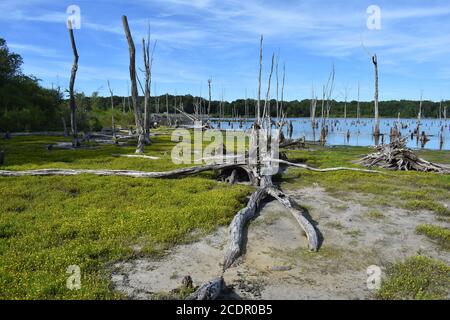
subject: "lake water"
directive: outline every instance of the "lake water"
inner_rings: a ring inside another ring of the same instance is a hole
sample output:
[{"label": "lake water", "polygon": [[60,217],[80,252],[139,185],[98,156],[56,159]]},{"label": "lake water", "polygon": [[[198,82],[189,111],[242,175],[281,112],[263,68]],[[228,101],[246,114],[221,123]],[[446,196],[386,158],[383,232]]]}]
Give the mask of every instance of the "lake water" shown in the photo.
[{"label": "lake water", "polygon": [[[349,118],[345,119],[341,118],[329,118],[329,132],[326,143],[328,145],[367,146],[372,146],[376,144],[372,135],[374,120],[363,118],[358,123],[357,119]],[[450,120],[426,119],[421,119],[420,133],[424,131],[430,140],[423,145],[415,137],[411,140],[411,134],[416,128],[416,119],[399,119],[402,126],[401,135],[408,138],[408,147],[415,149],[446,150],[450,150]],[[310,118],[289,118],[288,121],[292,121],[293,125],[293,138],[299,138],[304,137],[309,141],[318,141],[320,138],[320,132],[321,128],[320,119],[316,119],[319,123],[319,128],[313,131]],[[384,118],[380,120],[380,133],[384,134],[384,142],[389,144],[390,138],[389,136],[391,127],[396,127],[397,119]],[[248,130],[254,121],[243,122],[241,129],[239,122],[233,122],[229,119],[225,119],[221,121],[221,128],[227,130]],[[285,126],[284,132],[287,138],[287,129]],[[212,121],[216,126],[218,119]],[[379,143],[383,142],[381,137]],[[441,134],[443,139],[441,144]],[[346,135],[349,131],[349,136]]]}]

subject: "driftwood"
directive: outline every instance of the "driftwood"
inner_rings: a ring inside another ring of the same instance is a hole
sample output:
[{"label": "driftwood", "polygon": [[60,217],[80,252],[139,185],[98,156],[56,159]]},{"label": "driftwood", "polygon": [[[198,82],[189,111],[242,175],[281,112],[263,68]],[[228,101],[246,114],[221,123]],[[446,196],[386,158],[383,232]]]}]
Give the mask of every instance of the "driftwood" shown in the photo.
[{"label": "driftwood", "polygon": [[311,167],[307,165],[304,164],[292,163],[285,160],[277,159],[270,159],[270,161],[275,162],[289,166],[297,167],[311,171],[320,172],[344,171],[355,171],[369,173],[383,174],[385,173],[379,171],[367,169],[362,169],[346,167],[342,167],[324,168],[323,169]]},{"label": "driftwood", "polygon": [[112,154],[112,156],[117,157],[137,158],[143,158],[153,160],[161,159],[158,157],[150,156],[146,155],[134,154],[129,155],[127,154]]},{"label": "driftwood", "polygon": [[255,217],[257,213],[257,209],[259,208],[261,201],[265,199],[268,195],[268,188],[261,188],[254,192],[251,196],[249,201],[246,207],[242,209],[236,214],[231,223],[229,228],[230,232],[230,238],[228,246],[225,255],[223,266],[223,272],[230,267],[236,259],[242,252],[243,237],[244,228],[249,221]]},{"label": "driftwood", "polygon": [[376,146],[376,152],[365,156],[358,162],[362,165],[369,167],[377,166],[383,168],[391,170],[402,170],[407,171],[412,170],[425,172],[450,173],[450,168],[445,166],[427,161],[419,157],[410,149],[406,147],[406,139],[397,139],[389,144]]},{"label": "driftwood", "polygon": [[205,283],[197,289],[198,290],[187,299],[191,300],[214,300],[218,298],[221,292],[225,287],[225,283],[223,277],[218,278],[210,281],[206,283]]},{"label": "driftwood", "polygon": [[236,164],[212,164],[210,165],[198,166],[178,169],[162,172],[151,172],[128,170],[101,170],[79,169],[43,169],[19,171],[0,170],[0,176],[71,176],[83,174],[91,174],[99,176],[123,176],[139,178],[174,178],[181,177],[207,171],[238,167]]},{"label": "driftwood", "polygon": [[306,234],[308,241],[310,251],[318,251],[319,247],[319,240],[318,235],[315,228],[309,220],[305,216],[304,211],[292,198],[285,194],[281,190],[271,187],[267,189],[268,194],[275,198],[277,200],[285,207],[289,210],[296,219]]}]

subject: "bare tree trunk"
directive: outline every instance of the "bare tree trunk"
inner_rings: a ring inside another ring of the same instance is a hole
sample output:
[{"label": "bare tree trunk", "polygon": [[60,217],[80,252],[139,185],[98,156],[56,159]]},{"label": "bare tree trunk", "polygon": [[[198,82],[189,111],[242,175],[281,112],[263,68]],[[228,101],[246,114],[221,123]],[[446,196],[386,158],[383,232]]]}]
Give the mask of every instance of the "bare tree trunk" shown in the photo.
[{"label": "bare tree trunk", "polygon": [[69,35],[71,43],[74,59],[71,74],[69,86],[70,106],[71,131],[72,137],[72,147],[80,147],[80,142],[78,136],[77,126],[76,119],[76,105],[74,91],[74,87],[76,75],[78,67],[78,62],[79,58],[74,37],[72,25],[71,21],[69,19],[68,23],[69,29]]},{"label": "bare tree trunk", "polygon": [[423,93],[421,93],[421,97],[420,100],[418,116],[417,115],[416,132],[417,136],[415,137],[417,138],[417,142],[419,141],[420,133],[421,118],[422,112],[423,97]]},{"label": "bare tree trunk", "polygon": [[360,84],[358,81],[358,93],[357,108],[357,123],[359,123],[360,119]]},{"label": "bare tree trunk", "polygon": [[280,116],[283,117],[283,109],[284,95],[285,79],[285,64],[283,64],[283,72],[282,83],[281,94],[280,111]]},{"label": "bare tree trunk", "polygon": [[374,106],[374,108],[375,116],[374,114],[375,120],[374,129],[373,133],[376,138],[380,135],[379,124],[379,109],[378,102],[379,92],[378,65],[377,56],[375,53],[372,57],[372,62],[374,66],[375,84]]},{"label": "bare tree trunk", "polygon": [[212,80],[210,79],[208,79],[208,86],[209,94],[208,109],[208,118],[210,117],[211,105],[211,86]]},{"label": "bare tree trunk", "polygon": [[166,104],[167,120],[167,125],[170,126],[171,124],[169,113],[169,107],[168,98],[168,94],[166,94]]},{"label": "bare tree trunk", "polygon": [[[145,68],[144,103],[144,127],[145,141],[148,145],[150,142],[150,138],[149,107],[151,95],[151,75],[153,59],[154,47],[150,55],[150,27],[149,29],[147,39],[147,44],[144,38],[142,40],[143,52],[144,64]],[[155,44],[156,47],[156,41]]]},{"label": "bare tree trunk", "polygon": [[260,42],[260,60],[258,84],[258,88],[257,105],[257,119],[256,121],[257,125],[260,125],[260,119],[261,115],[260,110],[261,92],[261,87],[262,69],[262,49],[263,39],[263,35],[261,35]]},{"label": "bare tree trunk", "polygon": [[111,102],[111,112],[112,129],[112,133],[113,141],[117,143],[116,136],[115,122],[114,115],[114,103],[113,92],[111,88],[109,80],[107,81],[109,92],[110,92]]},{"label": "bare tree trunk", "polygon": [[142,117],[142,113],[138,99],[138,93],[136,77],[135,64],[135,47],[126,16],[122,16],[122,20],[125,33],[128,42],[130,59],[130,64],[129,66],[131,85],[132,103],[134,108],[135,116],[136,128],[138,136],[138,142],[137,146],[136,153],[143,153],[145,140],[144,133],[144,129]]}]

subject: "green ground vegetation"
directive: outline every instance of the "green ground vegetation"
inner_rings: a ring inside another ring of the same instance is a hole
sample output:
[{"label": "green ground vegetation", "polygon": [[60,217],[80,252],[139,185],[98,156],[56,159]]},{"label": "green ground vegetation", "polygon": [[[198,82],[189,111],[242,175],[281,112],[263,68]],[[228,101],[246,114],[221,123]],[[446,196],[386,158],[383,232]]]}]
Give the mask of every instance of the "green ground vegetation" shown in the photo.
[{"label": "green ground vegetation", "polygon": [[[311,186],[316,184],[342,199],[353,200],[356,192],[363,197],[357,200],[372,206],[396,206],[404,208],[412,212],[424,209],[432,211],[444,219],[448,219],[450,215],[449,203],[450,195],[450,175],[430,173],[379,170],[386,174],[377,174],[349,171],[341,171],[322,173],[290,168],[283,177],[283,184],[285,188],[295,188],[305,186]],[[305,163],[314,167],[322,168],[342,166],[353,167],[360,167],[353,162],[365,154],[372,152],[373,149],[364,147],[343,147],[325,148],[311,145],[310,150],[291,150],[287,151],[290,161]],[[423,151],[417,153],[422,157],[430,161],[450,164],[450,153],[446,151]]]},{"label": "green ground vegetation", "polygon": [[382,281],[381,287],[377,294],[377,298],[381,299],[396,300],[407,300],[416,299],[420,300],[447,299],[450,282],[450,267],[442,262],[423,256],[415,256],[404,261],[392,265],[386,270],[387,274],[387,278]]},{"label": "green ground vegetation", "polygon": [[429,238],[436,241],[445,249],[450,249],[450,229],[448,228],[436,225],[426,224],[422,224],[418,226],[417,225],[416,231],[418,234],[422,234],[427,236]]},{"label": "green ground vegetation", "polygon": [[[0,299],[91,299],[124,298],[109,287],[110,268],[114,262],[139,256],[160,255],[168,248],[176,244],[191,241],[221,225],[227,225],[238,210],[245,205],[246,197],[253,189],[240,185],[232,186],[214,181],[212,173],[204,173],[196,176],[179,179],[154,179],[118,177],[101,177],[93,175],[41,177],[0,177]],[[162,157],[158,160],[112,157],[112,153],[133,153],[134,143],[124,147],[91,145],[92,149],[47,151],[45,145],[65,140],[61,137],[15,137],[8,141],[1,141],[0,148],[6,151],[6,163],[1,169],[20,170],[40,168],[99,168],[159,171],[177,168],[170,160],[170,151],[173,145],[168,136],[158,136],[153,139],[154,143],[146,148],[146,154]],[[78,265],[81,270],[81,290],[71,290],[66,288],[67,268],[71,265]]]}]

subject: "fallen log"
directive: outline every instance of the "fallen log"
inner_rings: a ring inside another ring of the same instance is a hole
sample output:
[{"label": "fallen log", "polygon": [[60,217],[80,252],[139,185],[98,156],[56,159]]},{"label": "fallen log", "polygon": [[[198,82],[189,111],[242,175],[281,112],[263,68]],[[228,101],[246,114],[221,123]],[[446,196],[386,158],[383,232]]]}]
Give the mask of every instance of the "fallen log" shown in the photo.
[{"label": "fallen log", "polygon": [[386,174],[382,172],[374,170],[366,169],[362,169],[346,167],[341,167],[325,168],[323,169],[311,167],[307,165],[289,162],[285,160],[277,159],[270,159],[271,162],[277,162],[284,165],[296,167],[305,169],[310,171],[321,172],[343,171],[355,171],[369,173]]},{"label": "fallen log", "polygon": [[0,170],[0,176],[71,176],[83,174],[91,174],[99,176],[123,176],[139,178],[175,178],[212,170],[220,170],[230,168],[239,167],[235,164],[216,164],[212,165],[208,165],[184,168],[161,172],[151,172],[128,170],[111,170],[77,169],[42,169],[18,171]]},{"label": "fallen log", "polygon": [[156,160],[161,159],[158,157],[151,156],[145,155],[134,154],[128,155],[130,154],[112,154],[113,157],[119,157],[136,158],[143,158],[152,160]]},{"label": "fallen log", "polygon": [[249,221],[255,217],[257,213],[257,209],[259,208],[261,201],[265,199],[268,195],[267,188],[261,188],[252,194],[246,207],[240,210],[235,216],[232,221],[230,225],[229,230],[230,237],[229,242],[225,255],[223,265],[223,271],[229,268],[237,258],[241,255],[244,236],[244,228]]}]

